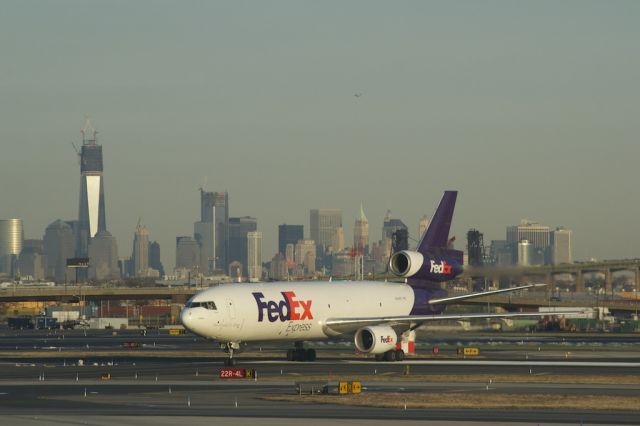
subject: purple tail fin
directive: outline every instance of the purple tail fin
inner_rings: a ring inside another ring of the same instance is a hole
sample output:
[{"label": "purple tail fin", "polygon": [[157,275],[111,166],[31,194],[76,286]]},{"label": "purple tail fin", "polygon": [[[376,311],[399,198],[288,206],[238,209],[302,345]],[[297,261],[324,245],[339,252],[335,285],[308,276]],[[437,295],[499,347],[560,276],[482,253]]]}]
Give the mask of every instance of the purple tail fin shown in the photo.
[{"label": "purple tail fin", "polygon": [[423,253],[430,248],[447,248],[450,229],[457,196],[457,191],[445,191],[443,196],[432,219],[419,244],[416,251]]}]

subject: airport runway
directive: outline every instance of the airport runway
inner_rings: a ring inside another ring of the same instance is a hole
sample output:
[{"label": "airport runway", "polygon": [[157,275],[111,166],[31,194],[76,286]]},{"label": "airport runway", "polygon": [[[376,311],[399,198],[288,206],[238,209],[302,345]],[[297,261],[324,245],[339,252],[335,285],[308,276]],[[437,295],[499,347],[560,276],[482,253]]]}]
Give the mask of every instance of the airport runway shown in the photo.
[{"label": "airport runway", "polygon": [[[593,338],[593,350],[587,350],[567,361],[546,346],[537,357],[533,350],[528,360],[522,356],[529,351],[516,348],[518,339],[480,336],[453,337],[458,342],[482,341],[484,345],[499,339],[506,348],[485,352],[480,359],[433,358],[430,354],[402,363],[385,363],[353,356],[352,348],[342,345],[318,345],[320,360],[313,363],[291,363],[280,360],[281,347],[263,348],[270,353],[240,354],[240,367],[258,370],[258,381],[223,382],[218,378],[222,353],[211,343],[188,336],[171,336],[160,334],[142,336],[134,332],[91,332],[86,336],[76,331],[65,335],[36,332],[6,334],[0,337],[0,350],[4,355],[0,362],[0,413],[14,424],[50,424],[55,415],[63,423],[74,422],[94,424],[140,424],[141,416],[162,416],[155,425],[180,423],[187,416],[194,425],[213,416],[223,422],[238,424],[238,420],[291,424],[298,418],[307,423],[345,419],[358,424],[404,420],[462,423],[470,421],[507,424],[530,423],[638,424],[638,412],[615,411],[399,409],[362,407],[266,401],[263,396],[295,393],[294,383],[309,377],[320,378],[336,384],[339,377],[364,377],[365,392],[433,393],[482,392],[517,394],[640,396],[640,385],[610,384],[487,383],[473,376],[500,375],[591,375],[595,374],[625,376],[640,374],[640,360],[637,352],[623,345],[637,345],[635,341],[598,336]],[[411,375],[467,375],[466,381],[433,383],[412,380]],[[115,350],[115,356],[83,356],[84,365],[79,367],[77,353]],[[123,341],[140,341],[145,346],[134,354],[121,348]],[[159,346],[166,354],[161,359],[153,356]],[[570,344],[577,347],[590,339],[580,338]],[[99,379],[104,372],[112,375],[110,382]],[[66,353],[68,357],[57,356],[55,348]],[[343,359],[342,353],[352,354],[351,358]],[[39,356],[23,357],[28,352]],[[404,376],[409,365],[410,376]]]},{"label": "airport runway", "polygon": [[[248,363],[246,367],[258,369],[259,381],[224,382],[218,379],[220,364],[209,362],[138,362],[84,366],[53,364],[17,365],[6,363],[0,368],[0,414],[20,417],[28,412],[30,416],[61,415],[79,419],[85,416],[103,416],[116,414],[124,416],[196,416],[327,419],[351,419],[424,420],[530,422],[538,423],[559,422],[594,424],[637,424],[637,412],[586,412],[582,411],[413,409],[407,410],[265,401],[261,397],[268,395],[295,394],[294,383],[309,376],[324,376],[333,383],[342,375],[371,375],[374,370],[382,379],[364,381],[365,392],[438,392],[492,392],[512,394],[585,395],[609,395],[640,396],[640,385],[626,385],[620,384],[590,385],[530,383],[491,383],[487,391],[487,383],[475,381],[435,383],[385,380],[392,374],[401,375],[404,367],[398,364],[353,362],[297,363],[258,361]],[[485,374],[504,374],[504,365],[493,364],[472,367],[461,373],[459,365],[450,365],[444,372],[441,365],[436,365],[438,374],[481,374],[473,369],[480,367]],[[587,367],[559,367],[538,366],[535,374],[570,374],[575,368],[578,374],[594,373]],[[434,367],[427,362],[410,366],[412,374],[434,373]],[[637,374],[638,368],[612,365],[605,370],[622,374]],[[101,373],[112,373],[112,381],[100,381]],[[520,374],[525,367],[509,366],[510,371]]]},{"label": "airport runway", "polygon": [[[74,418],[79,421],[85,416],[117,415],[122,416],[200,416],[270,418],[335,419],[440,420],[467,421],[472,418],[476,421],[527,422],[540,423],[549,422],[625,424],[637,424],[637,413],[617,412],[595,412],[516,410],[507,410],[395,409],[295,403],[264,401],[261,396],[294,392],[291,383],[263,384],[259,383],[225,384],[200,383],[196,384],[176,384],[172,382],[154,383],[76,383],[62,382],[55,384],[25,382],[19,383],[13,382],[0,387],[0,412],[5,416],[25,416],[61,415]],[[445,384],[418,386],[408,391],[449,392],[463,388],[469,391],[488,392],[476,384]],[[371,385],[367,392],[386,390],[402,391],[403,387],[379,383]],[[592,390],[583,388],[546,387],[543,392],[588,392]],[[520,385],[506,387],[498,391],[539,392],[538,388]],[[607,388],[598,391],[608,392],[613,389]],[[632,390],[636,395],[640,390],[636,388]]]}]

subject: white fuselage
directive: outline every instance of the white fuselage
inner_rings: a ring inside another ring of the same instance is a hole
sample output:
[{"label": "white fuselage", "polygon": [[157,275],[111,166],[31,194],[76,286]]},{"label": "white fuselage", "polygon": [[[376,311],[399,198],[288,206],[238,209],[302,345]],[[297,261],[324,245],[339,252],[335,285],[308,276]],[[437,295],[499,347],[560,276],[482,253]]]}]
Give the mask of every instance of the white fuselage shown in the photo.
[{"label": "white fuselage", "polygon": [[327,319],[340,319],[409,315],[414,303],[414,291],[406,284],[362,281],[357,282],[284,282],[249,284],[222,284],[202,291],[193,296],[185,306],[180,316],[183,325],[195,334],[222,342],[238,342],[292,340],[297,341],[326,339],[340,334],[324,327]]}]

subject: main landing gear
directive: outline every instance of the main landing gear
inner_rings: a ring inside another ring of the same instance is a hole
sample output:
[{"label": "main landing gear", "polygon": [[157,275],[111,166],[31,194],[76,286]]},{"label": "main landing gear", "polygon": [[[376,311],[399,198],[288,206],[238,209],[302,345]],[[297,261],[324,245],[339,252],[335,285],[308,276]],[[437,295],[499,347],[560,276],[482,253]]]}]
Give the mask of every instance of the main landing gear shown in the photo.
[{"label": "main landing gear", "polygon": [[393,349],[386,352],[382,353],[375,354],[375,360],[380,362],[383,361],[387,362],[402,361],[405,359],[405,352],[401,349]]},{"label": "main landing gear", "polygon": [[234,350],[236,350],[240,348],[240,347],[239,343],[235,342],[227,342],[226,344],[222,344],[223,350],[229,354],[229,357],[224,359],[224,365],[230,367],[235,366],[236,364],[236,359],[233,358],[233,354]]},{"label": "main landing gear", "polygon": [[311,362],[316,360],[316,351],[310,348],[306,350],[303,346],[303,342],[295,342],[295,348],[287,349],[287,361],[299,361],[303,362],[307,361]]}]

